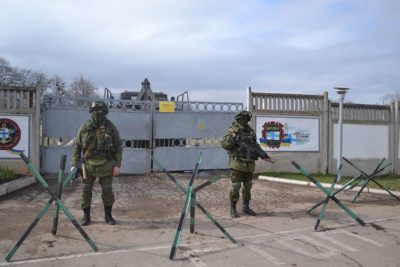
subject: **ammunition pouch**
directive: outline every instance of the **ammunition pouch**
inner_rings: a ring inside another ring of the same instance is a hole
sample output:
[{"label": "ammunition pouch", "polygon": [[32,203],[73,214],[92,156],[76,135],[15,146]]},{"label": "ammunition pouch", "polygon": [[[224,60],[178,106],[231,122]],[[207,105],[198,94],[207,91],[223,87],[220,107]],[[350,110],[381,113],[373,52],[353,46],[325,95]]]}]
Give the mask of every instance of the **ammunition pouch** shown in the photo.
[{"label": "ammunition pouch", "polygon": [[107,163],[108,159],[106,158],[102,158],[104,159],[89,159],[87,160],[87,164],[95,167],[101,166]]},{"label": "ammunition pouch", "polygon": [[96,159],[98,160],[89,159],[87,162],[86,167],[88,174],[99,177],[102,177],[112,175],[112,172],[114,164],[112,160],[102,159],[103,160]]},{"label": "ammunition pouch", "polygon": [[99,150],[103,150],[111,152],[113,152],[115,151],[115,147],[113,141],[112,136],[108,134],[103,134],[98,136],[97,145],[97,149]]}]

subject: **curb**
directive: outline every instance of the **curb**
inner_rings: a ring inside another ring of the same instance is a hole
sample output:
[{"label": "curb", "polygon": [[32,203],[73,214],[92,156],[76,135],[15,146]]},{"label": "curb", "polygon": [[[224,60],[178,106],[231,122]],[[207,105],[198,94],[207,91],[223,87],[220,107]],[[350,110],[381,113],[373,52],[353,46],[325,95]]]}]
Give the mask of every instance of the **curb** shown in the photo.
[{"label": "curb", "polygon": [[10,181],[11,182],[4,183],[0,185],[0,196],[3,196],[20,189],[30,185],[36,182],[36,180],[34,176],[28,176],[26,177],[25,177]]},{"label": "curb", "polygon": [[[284,178],[280,178],[267,176],[259,176],[258,179],[263,180],[267,180],[267,181],[283,183],[301,185],[315,187],[317,186],[315,184],[311,182],[294,180]],[[388,194],[388,192],[384,190],[380,189],[365,187],[363,192],[366,192],[378,194]],[[322,183],[320,184],[326,188],[330,188],[332,184],[328,183]],[[351,191],[357,191],[357,192],[362,188],[358,186],[357,186],[353,188],[352,187]],[[339,184],[335,184],[335,189],[340,189],[343,185]],[[393,194],[400,197],[400,192],[395,191],[391,191]]]}]

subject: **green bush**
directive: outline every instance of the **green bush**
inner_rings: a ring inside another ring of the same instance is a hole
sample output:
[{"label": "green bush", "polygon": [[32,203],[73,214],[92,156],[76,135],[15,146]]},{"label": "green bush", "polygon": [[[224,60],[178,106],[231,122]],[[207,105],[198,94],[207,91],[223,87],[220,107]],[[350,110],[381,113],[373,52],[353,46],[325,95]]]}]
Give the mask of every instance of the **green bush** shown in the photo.
[{"label": "green bush", "polygon": [[14,171],[6,167],[4,167],[0,166],[0,183],[10,180],[14,179],[16,175]]}]

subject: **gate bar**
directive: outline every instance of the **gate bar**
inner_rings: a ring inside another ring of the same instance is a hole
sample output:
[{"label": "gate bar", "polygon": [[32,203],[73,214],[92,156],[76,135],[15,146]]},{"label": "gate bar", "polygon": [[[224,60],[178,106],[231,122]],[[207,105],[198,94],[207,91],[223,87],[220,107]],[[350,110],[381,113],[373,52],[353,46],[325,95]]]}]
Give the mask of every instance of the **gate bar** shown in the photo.
[{"label": "gate bar", "polygon": [[[57,195],[60,200],[61,200],[62,194],[64,177],[64,173],[66,162],[66,154],[63,154],[61,157],[60,164],[60,168],[58,178],[58,188]],[[51,231],[53,235],[56,235],[58,226],[59,214],[60,207],[57,205],[55,206],[53,224],[52,231]]]},{"label": "gate bar", "polygon": [[183,227],[184,219],[187,212],[189,208],[191,198],[193,182],[196,177],[198,173],[199,166],[203,158],[203,154],[200,152],[199,156],[194,169],[191,179],[190,179],[186,195],[185,202],[180,218],[176,232],[169,258],[171,259],[169,260],[173,260],[176,254],[177,247],[179,246],[180,238]]},{"label": "gate bar", "polygon": [[343,157],[344,160],[357,170],[363,175],[365,176],[362,187],[361,188],[357,194],[353,199],[352,202],[356,202],[355,201],[359,196],[369,182],[372,181],[380,187],[387,192],[393,197],[400,201],[400,199],[389,190],[381,184],[374,179],[378,178],[377,176],[376,178],[377,174],[393,164],[390,163],[378,170],[376,169],[381,166],[381,165],[385,159],[386,158],[384,158],[372,174],[368,175],[349,160],[347,158]]}]

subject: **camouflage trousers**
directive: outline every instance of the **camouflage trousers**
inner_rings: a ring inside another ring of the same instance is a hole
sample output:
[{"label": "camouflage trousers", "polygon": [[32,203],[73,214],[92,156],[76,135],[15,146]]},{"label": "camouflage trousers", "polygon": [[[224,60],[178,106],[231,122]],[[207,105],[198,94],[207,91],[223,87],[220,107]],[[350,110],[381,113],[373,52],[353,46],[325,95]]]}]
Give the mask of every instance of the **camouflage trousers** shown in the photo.
[{"label": "camouflage trousers", "polygon": [[251,193],[253,174],[252,172],[245,172],[237,170],[231,169],[231,181],[232,187],[230,193],[230,200],[233,201],[238,201],[239,199],[239,193],[241,186],[242,182],[243,184],[242,193],[242,197],[244,201],[252,200],[251,199]]},{"label": "camouflage trousers", "polygon": [[[81,196],[81,207],[82,209],[87,208],[91,206],[92,198],[92,192],[94,183],[96,179],[96,177],[88,174],[86,179],[82,179],[83,187],[82,193]],[[107,176],[103,177],[99,177],[99,182],[101,186],[102,190],[102,199],[104,206],[112,206],[115,200],[114,195],[112,191],[112,176]]]}]

